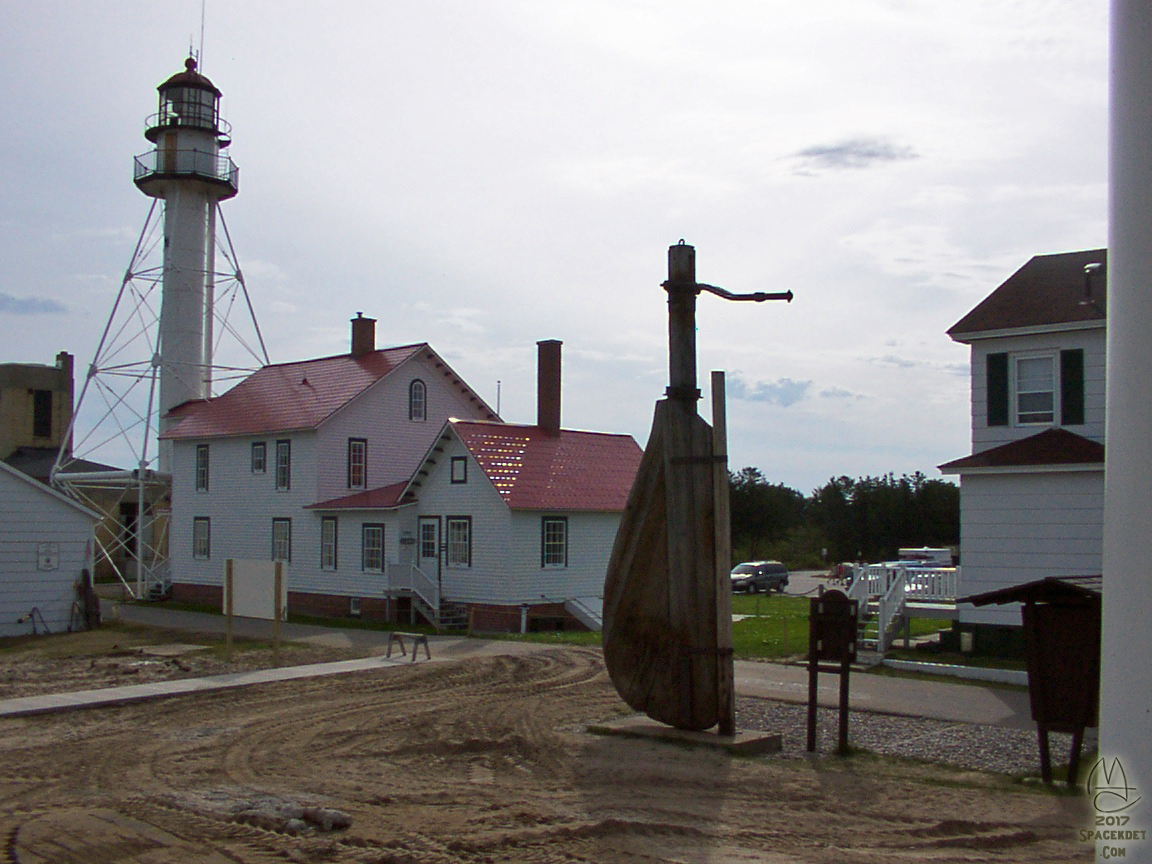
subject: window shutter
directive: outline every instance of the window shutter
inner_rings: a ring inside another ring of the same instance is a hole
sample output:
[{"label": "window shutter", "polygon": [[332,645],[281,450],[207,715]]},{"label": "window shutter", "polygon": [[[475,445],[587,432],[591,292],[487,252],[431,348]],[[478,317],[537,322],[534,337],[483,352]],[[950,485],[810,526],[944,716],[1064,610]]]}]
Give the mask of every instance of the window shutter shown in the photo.
[{"label": "window shutter", "polygon": [[1009,421],[1009,398],[1008,353],[997,353],[987,355],[986,362],[986,378],[987,422],[988,426],[1007,426]]},{"label": "window shutter", "polygon": [[1084,349],[1062,350],[1060,356],[1061,416],[1061,425],[1083,425],[1085,421],[1084,402]]}]

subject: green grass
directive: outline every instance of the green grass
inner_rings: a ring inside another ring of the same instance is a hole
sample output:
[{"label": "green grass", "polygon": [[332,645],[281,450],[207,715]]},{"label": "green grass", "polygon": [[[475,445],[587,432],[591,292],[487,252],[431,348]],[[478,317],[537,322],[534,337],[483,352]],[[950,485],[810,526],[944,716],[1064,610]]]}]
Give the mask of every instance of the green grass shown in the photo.
[{"label": "green grass", "polygon": [[733,614],[751,616],[735,622],[733,626],[734,652],[738,659],[747,658],[780,659],[806,653],[808,645],[808,630],[809,598],[778,595],[758,595],[734,595],[733,600]]},{"label": "green grass", "polygon": [[[735,594],[732,601],[734,615],[750,616],[734,623],[734,654],[739,659],[762,659],[777,660],[796,657],[807,653],[810,597],[776,594]],[[492,633],[476,634],[484,638],[562,645],[600,646],[601,633],[548,631],[536,633]],[[295,623],[383,631],[399,630],[434,635],[436,631],[431,627],[344,618],[330,618],[290,614],[289,621]],[[913,636],[928,635],[951,625],[936,619],[913,619],[911,632]],[[164,605],[169,608],[220,614],[218,609],[191,604],[168,601]],[[952,662],[941,657],[940,662]]]}]

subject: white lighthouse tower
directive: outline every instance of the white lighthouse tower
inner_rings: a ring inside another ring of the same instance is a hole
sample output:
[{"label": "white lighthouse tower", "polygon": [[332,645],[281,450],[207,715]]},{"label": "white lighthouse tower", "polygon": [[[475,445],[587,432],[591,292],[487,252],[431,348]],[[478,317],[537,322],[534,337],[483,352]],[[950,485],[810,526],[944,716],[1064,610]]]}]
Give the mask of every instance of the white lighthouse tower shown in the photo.
[{"label": "white lighthouse tower", "polygon": [[[144,194],[164,201],[162,295],[159,331],[159,417],[183,402],[211,397],[214,323],[215,240],[217,203],[238,194],[238,168],[223,151],[231,142],[229,125],[219,117],[220,91],[198,70],[196,61],[190,57],[185,62],[185,70],[159,85],[159,111],[148,119],[145,136],[156,148],[135,158],[134,180]],[[168,473],[170,448],[161,443],[159,471]]]},{"label": "white lighthouse tower", "polygon": [[110,516],[97,527],[98,571],[111,569],[137,597],[167,582],[167,527],[172,491],[171,444],[159,440],[167,412],[183,402],[213,397],[213,387],[268,363],[268,357],[219,203],[238,194],[238,169],[226,152],[231,143],[230,126],[218,116],[221,93],[197,68],[197,61],[189,56],[184,70],[158,85],[158,111],[146,119],[145,136],[154,148],[134,159],[134,183],[153,202],[82,386],[70,426],[52,472],[52,483]]}]

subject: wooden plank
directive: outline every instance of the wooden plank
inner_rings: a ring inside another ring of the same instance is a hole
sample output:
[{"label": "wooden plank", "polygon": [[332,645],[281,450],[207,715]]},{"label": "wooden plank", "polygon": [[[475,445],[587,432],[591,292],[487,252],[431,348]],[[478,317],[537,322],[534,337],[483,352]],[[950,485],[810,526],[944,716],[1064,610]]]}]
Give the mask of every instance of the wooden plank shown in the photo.
[{"label": "wooden plank", "polygon": [[714,586],[716,609],[716,643],[718,655],[717,684],[718,733],[722,735],[735,735],[735,701],[733,656],[734,642],[732,613],[730,508],[726,424],[726,381],[723,371],[712,371],[711,376],[712,414],[713,493],[715,514]]}]

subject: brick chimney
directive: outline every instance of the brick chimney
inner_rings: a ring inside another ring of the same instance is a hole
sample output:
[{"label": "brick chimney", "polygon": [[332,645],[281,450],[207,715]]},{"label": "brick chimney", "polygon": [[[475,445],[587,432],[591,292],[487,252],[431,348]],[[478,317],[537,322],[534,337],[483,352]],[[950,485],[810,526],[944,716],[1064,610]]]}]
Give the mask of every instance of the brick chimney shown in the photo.
[{"label": "brick chimney", "polygon": [[537,424],[542,430],[551,435],[559,435],[561,412],[561,350],[562,342],[558,340],[544,340],[538,342],[538,388],[537,395],[538,417]]},{"label": "brick chimney", "polygon": [[375,351],[375,331],[376,319],[363,317],[362,312],[357,312],[357,317],[351,320],[351,357],[358,358]]}]

